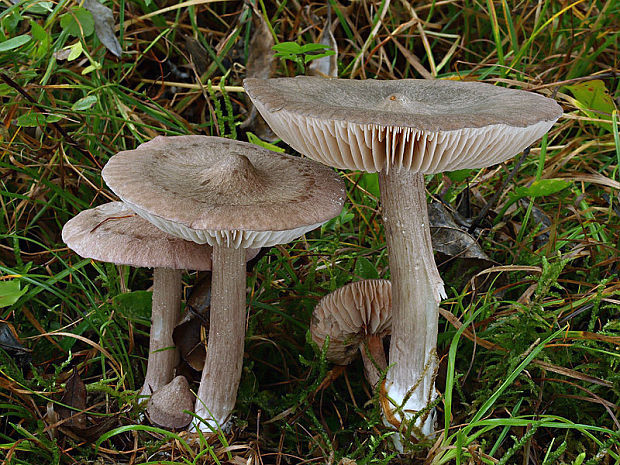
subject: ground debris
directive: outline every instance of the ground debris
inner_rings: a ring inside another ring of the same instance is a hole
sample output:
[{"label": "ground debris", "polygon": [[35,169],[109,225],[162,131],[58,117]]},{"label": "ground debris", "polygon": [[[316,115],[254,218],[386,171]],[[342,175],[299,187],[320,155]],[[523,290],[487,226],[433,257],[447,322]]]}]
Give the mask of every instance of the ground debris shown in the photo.
[{"label": "ground debris", "polygon": [[31,360],[30,350],[25,348],[18,339],[16,331],[11,324],[4,322],[0,322],[0,348],[6,352],[11,357],[12,357],[18,367],[25,367]]}]

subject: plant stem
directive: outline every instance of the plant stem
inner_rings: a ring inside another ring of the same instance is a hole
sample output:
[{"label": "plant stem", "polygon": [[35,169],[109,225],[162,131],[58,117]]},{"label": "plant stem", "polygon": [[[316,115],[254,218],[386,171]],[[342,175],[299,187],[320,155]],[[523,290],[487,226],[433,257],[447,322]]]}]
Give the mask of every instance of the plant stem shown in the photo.
[{"label": "plant stem", "polygon": [[[438,327],[438,304],[445,295],[443,285],[433,257],[423,175],[405,170],[393,170],[388,174],[381,171],[379,179],[392,285],[392,332],[389,359],[391,367],[387,374],[386,387],[388,395],[395,403],[395,408],[402,406],[402,411],[392,412],[400,417],[400,421],[408,419],[416,412],[425,408],[434,397],[434,378],[437,367],[436,354],[436,343]],[[432,434],[434,428],[432,415],[424,415],[414,424],[422,435]]]},{"label": "plant stem", "polygon": [[212,271],[212,290],[208,344],[205,363],[202,374],[195,411],[198,416],[207,421],[198,427],[205,432],[224,427],[234,407],[241,374],[244,349],[245,327],[245,290],[246,278],[245,249],[241,248],[236,249],[218,246],[213,246]]},{"label": "plant stem", "polygon": [[149,354],[145,379],[140,395],[149,396],[172,380],[174,368],[178,361],[179,355],[172,338],[172,333],[180,315],[181,289],[181,271],[165,268],[155,268],[153,272],[153,285],[152,308],[149,348]]}]

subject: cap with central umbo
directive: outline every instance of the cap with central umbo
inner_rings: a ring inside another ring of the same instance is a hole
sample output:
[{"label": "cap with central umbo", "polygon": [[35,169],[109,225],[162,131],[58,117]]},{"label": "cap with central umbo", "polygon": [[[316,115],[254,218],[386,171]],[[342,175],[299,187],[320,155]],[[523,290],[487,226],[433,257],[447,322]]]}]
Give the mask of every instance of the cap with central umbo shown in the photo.
[{"label": "cap with central umbo", "polygon": [[207,420],[198,427],[205,431],[226,424],[234,405],[241,372],[245,326],[245,268],[242,248],[263,247],[288,242],[319,226],[340,213],[344,199],[344,184],[332,170],[313,161],[273,152],[248,143],[207,136],[178,136],[174,137],[158,137],[132,151],[121,152],[111,158],[102,173],[107,184],[125,202],[140,215],[167,232],[200,243],[208,243],[213,246],[212,297],[210,316],[209,343],[195,413]]}]

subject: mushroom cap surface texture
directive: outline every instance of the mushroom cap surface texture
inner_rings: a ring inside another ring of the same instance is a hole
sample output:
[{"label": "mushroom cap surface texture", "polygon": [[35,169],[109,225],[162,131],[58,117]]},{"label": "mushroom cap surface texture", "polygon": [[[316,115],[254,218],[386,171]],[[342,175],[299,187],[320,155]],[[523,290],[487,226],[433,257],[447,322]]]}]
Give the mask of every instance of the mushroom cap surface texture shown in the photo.
[{"label": "mushroom cap surface texture", "polygon": [[151,422],[163,427],[177,429],[184,428],[189,424],[193,417],[189,414],[184,412],[185,410],[193,412],[195,399],[190,390],[188,382],[184,376],[177,376],[170,382],[155,392],[151,397],[147,405],[147,412]]},{"label": "mushroom cap surface texture", "polygon": [[328,335],[330,340],[326,355],[327,359],[335,363],[343,365],[349,364],[356,356],[360,345],[366,336],[376,336],[383,337],[391,332],[391,281],[379,279],[371,279],[348,284],[325,296],[320,300],[313,312],[310,328],[311,336],[314,342],[321,348]]},{"label": "mushroom cap surface texture", "polygon": [[397,168],[430,174],[468,168],[481,168],[502,162],[521,151],[548,131],[562,113],[562,109],[554,100],[529,92],[499,87],[484,83],[443,80],[352,80],[299,76],[294,78],[246,79],[243,86],[258,110],[276,134],[300,153],[330,166],[345,169],[358,169],[373,172]]},{"label": "mushroom cap surface texture", "polygon": [[122,202],[111,202],[81,212],[65,224],[62,231],[62,238],[69,248],[82,257],[110,263],[143,267],[201,270],[211,270],[211,247],[198,244],[167,234],[138,215]]},{"label": "mushroom cap surface texture", "polygon": [[274,152],[248,143],[210,136],[185,136],[165,137],[159,136],[133,150],[118,153],[109,160],[101,174],[110,188],[136,212],[166,232],[199,243],[217,244],[229,247],[264,247],[287,242],[317,227],[340,213],[344,200],[344,184],[334,171],[310,160]]}]

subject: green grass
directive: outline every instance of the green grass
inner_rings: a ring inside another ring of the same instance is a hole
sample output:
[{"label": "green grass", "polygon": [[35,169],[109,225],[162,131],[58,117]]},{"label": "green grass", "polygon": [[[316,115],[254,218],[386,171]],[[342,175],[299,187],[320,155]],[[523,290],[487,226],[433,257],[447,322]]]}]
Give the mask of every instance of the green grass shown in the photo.
[{"label": "green grass", "polygon": [[[111,2],[124,55],[119,59],[106,51],[94,34],[74,37],[60,23],[78,4],[62,0],[46,10],[32,1],[0,4],[0,43],[23,35],[36,38],[0,55],[0,68],[31,100],[0,79],[0,280],[18,282],[26,293],[0,310],[30,352],[32,365],[10,351],[0,350],[0,457],[8,464],[71,463],[339,463],[345,457],[359,464],[405,463],[566,464],[620,463],[619,398],[620,191],[618,127],[612,115],[619,94],[617,1],[452,1],[413,4],[419,23],[413,22],[409,2],[330,2],[337,40],[340,77],[396,79],[426,76],[474,80],[533,90],[557,99],[566,112],[541,143],[537,143],[484,222],[479,242],[496,267],[474,276],[466,259],[439,260],[450,298],[442,303],[438,351],[441,358],[437,386],[441,394],[438,437],[427,442],[407,445],[408,453],[398,457],[379,413],[378,398],[364,382],[360,360],[343,370],[328,363],[306,337],[312,309],[322,296],[355,279],[390,277],[375,178],[359,173],[343,173],[348,186],[346,210],[339,218],[295,243],[272,248],[248,274],[248,329],[244,367],[232,431],[196,444],[183,435],[141,425],[134,397],[144,375],[148,341],[149,308],[142,292],[150,286],[150,272],[83,260],[65,248],[59,236],[62,225],[79,211],[114,198],[101,181],[100,168],[114,154],[160,135],[193,134],[219,135],[246,140],[240,124],[245,118],[246,98],[222,86],[240,86],[253,32],[252,13],[241,1],[180,4],[137,0]],[[278,42],[315,43],[328,13],[324,6],[285,1],[256,4]],[[474,218],[515,166],[514,162],[469,173],[456,183],[441,175],[428,178],[427,190],[456,206],[468,196]],[[79,430],[57,421],[64,384],[75,369],[86,384],[89,427]],[[529,195],[505,209],[512,196],[538,181],[558,178],[568,181],[567,187],[548,195]],[[56,58],[62,49],[80,43],[84,52],[72,62]],[[291,61],[277,61],[274,75],[295,75],[298,69]],[[188,63],[206,60],[200,82]],[[573,87],[590,81],[601,93]],[[185,36],[192,37],[204,50],[188,47]],[[190,287],[196,274],[188,273],[184,280]]]}]

